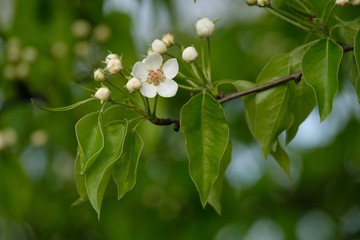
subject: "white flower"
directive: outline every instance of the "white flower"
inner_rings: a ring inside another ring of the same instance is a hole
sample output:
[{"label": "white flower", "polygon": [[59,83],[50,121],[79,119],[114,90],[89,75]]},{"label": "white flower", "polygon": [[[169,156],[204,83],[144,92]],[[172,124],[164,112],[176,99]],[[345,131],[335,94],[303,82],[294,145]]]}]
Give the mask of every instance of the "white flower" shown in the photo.
[{"label": "white flower", "polygon": [[192,46],[185,48],[182,54],[182,56],[183,60],[187,62],[191,62],[195,60],[197,58],[198,54],[198,53],[194,47]]},{"label": "white flower", "polygon": [[198,36],[202,38],[209,37],[211,36],[215,28],[215,26],[213,22],[209,19],[207,18],[200,18],[196,23],[195,28],[198,35]]},{"label": "white flower", "polygon": [[164,35],[162,39],[162,41],[167,45],[165,46],[170,47],[175,44],[174,36],[173,34],[168,33]]},{"label": "white flower", "polygon": [[122,70],[122,66],[121,59],[117,54],[111,54],[107,55],[107,56],[105,60],[106,65],[107,64],[105,69],[112,74],[115,74],[121,71]]},{"label": "white flower", "polygon": [[336,0],[335,4],[339,6],[343,6],[350,5],[351,4],[349,0]]},{"label": "white flower", "polygon": [[104,70],[100,68],[98,68],[94,71],[93,75],[96,82],[102,82],[106,80],[106,75]]},{"label": "white flower", "polygon": [[360,5],[360,0],[353,0],[352,3],[352,5]]},{"label": "white flower", "polygon": [[140,79],[136,78],[132,78],[127,82],[126,87],[129,92],[135,92],[140,89],[140,88],[142,84]]},{"label": "white flower", "polygon": [[107,101],[111,99],[111,94],[110,90],[106,87],[102,87],[98,89],[95,94],[95,98],[100,100],[103,104],[104,101]]},{"label": "white flower", "polygon": [[152,42],[151,46],[152,50],[157,53],[162,54],[166,53],[167,52],[167,48],[166,44],[162,40],[156,39]]},{"label": "white flower", "polygon": [[270,0],[257,0],[257,5],[261,7],[266,7],[270,6]]},{"label": "white flower", "polygon": [[140,90],[141,94],[146,97],[151,98],[155,97],[157,93],[158,94],[163,97],[174,97],[178,89],[178,85],[173,79],[177,74],[179,70],[178,61],[174,58],[170,59],[163,63],[163,57],[158,53],[152,53],[146,57],[143,61],[140,61],[134,64],[132,71],[133,77],[140,79],[142,83]]}]

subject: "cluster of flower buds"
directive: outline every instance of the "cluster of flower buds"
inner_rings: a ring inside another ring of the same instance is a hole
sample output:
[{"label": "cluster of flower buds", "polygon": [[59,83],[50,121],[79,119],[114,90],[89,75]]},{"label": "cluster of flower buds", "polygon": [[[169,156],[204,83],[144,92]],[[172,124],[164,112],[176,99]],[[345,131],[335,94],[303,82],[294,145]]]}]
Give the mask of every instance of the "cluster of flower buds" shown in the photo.
[{"label": "cluster of flower buds", "polygon": [[339,6],[351,6],[360,5],[360,0],[336,0],[335,4]]},{"label": "cluster of flower buds", "polygon": [[[107,74],[116,74],[120,72],[123,68],[121,58],[120,56],[116,54],[111,53],[106,56],[104,63],[106,64],[105,68],[98,68],[94,70],[93,75],[94,78],[96,82],[103,82],[107,80]],[[103,86],[97,90],[94,96],[95,98],[100,100],[101,102],[102,103],[110,100],[111,98],[111,93],[109,89],[105,86]]]},{"label": "cluster of flower buds", "polygon": [[[166,54],[169,48],[176,44],[175,43],[174,34],[164,34],[162,39],[155,39],[152,43],[147,56],[144,60],[136,62],[132,68],[131,74],[127,75],[125,70],[123,71],[122,61],[119,55],[111,53],[107,55],[105,60],[106,68],[96,68],[93,74],[95,81],[101,83],[101,87],[96,92],[94,97],[103,103],[111,99],[111,92],[104,82],[108,80],[108,75],[120,73],[127,81],[124,87],[131,93],[139,91],[144,96],[151,99],[157,95],[164,97],[173,97],[177,92],[179,86],[173,79],[178,74],[179,70],[178,60],[175,58],[171,58],[164,61],[163,55]],[[196,22],[195,27],[198,37],[203,38],[207,38],[211,37],[215,28],[214,22],[207,18],[201,18]],[[182,60],[187,63],[192,63],[197,59],[198,53],[195,47],[191,45],[185,48],[182,47]]]},{"label": "cluster of flower buds", "polygon": [[247,5],[252,6],[256,5],[260,7],[269,7],[270,5],[270,0],[246,0]]},{"label": "cluster of flower buds", "polygon": [[162,39],[156,39],[152,42],[151,47],[149,50],[149,53],[158,53],[162,55],[166,53],[167,52],[169,47],[173,46],[175,44],[174,35],[173,35],[169,33],[165,35],[164,35]]}]

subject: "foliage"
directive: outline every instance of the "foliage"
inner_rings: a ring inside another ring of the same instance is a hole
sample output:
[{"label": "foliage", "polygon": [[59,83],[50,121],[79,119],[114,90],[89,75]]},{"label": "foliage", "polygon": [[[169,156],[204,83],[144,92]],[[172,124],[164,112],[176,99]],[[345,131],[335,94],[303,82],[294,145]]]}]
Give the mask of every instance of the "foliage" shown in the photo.
[{"label": "foliage", "polygon": [[[249,227],[250,222],[262,217],[251,206],[259,208],[272,217],[278,200],[286,202],[287,213],[276,218],[286,230],[294,226],[286,220],[301,215],[290,206],[301,200],[301,190],[286,191],[286,196],[267,179],[262,179],[257,185],[269,186],[268,195],[256,188],[243,191],[247,198],[235,209],[231,209],[237,199],[226,181],[227,168],[238,160],[235,154],[239,141],[251,146],[253,139],[257,142],[264,158],[272,157],[277,162],[288,178],[281,181],[288,182],[297,177],[292,168],[297,159],[288,146],[297,135],[300,126],[316,108],[322,123],[331,115],[336,97],[346,83],[351,83],[358,98],[360,74],[360,21],[347,12],[355,12],[359,7],[351,6],[341,8],[333,1],[312,2],[304,0],[288,0],[286,5],[279,1],[255,1],[260,11],[269,13],[254,26],[245,26],[233,22],[225,31],[221,26],[221,21],[202,18],[202,25],[193,24],[198,34],[196,41],[185,34],[165,37],[153,42],[146,58],[130,67],[126,65],[136,60],[132,41],[127,35],[130,21],[126,15],[116,14],[105,17],[96,14],[96,6],[87,5],[76,14],[87,17],[94,26],[101,19],[111,26],[120,22],[123,29],[104,42],[88,36],[72,36],[61,40],[75,45],[89,38],[88,53],[81,52],[81,43],[74,55],[67,53],[53,52],[56,64],[51,65],[43,49],[32,71],[37,73],[29,76],[15,75],[13,81],[4,81],[1,86],[7,103],[1,123],[23,130],[18,139],[27,139],[30,129],[46,128],[55,139],[45,148],[43,143],[20,141],[16,147],[10,142],[2,146],[0,134],[1,191],[8,194],[0,199],[0,212],[7,218],[22,219],[29,207],[31,192],[29,180],[20,163],[27,158],[26,154],[18,155],[10,152],[14,148],[18,151],[37,151],[54,160],[59,152],[76,152],[75,168],[70,171],[75,175],[78,198],[69,212],[78,211],[90,218],[88,206],[92,207],[103,222],[104,215],[113,217],[122,223],[121,231],[129,234],[108,237],[113,240],[117,237],[147,239],[138,231],[133,232],[113,213],[122,206],[131,206],[120,210],[131,221],[139,221],[139,226],[149,232],[157,225],[155,220],[146,227],[143,223],[148,220],[146,211],[138,214],[137,207],[142,200],[149,209],[156,209],[159,222],[177,218],[198,223],[213,213],[207,209],[199,213],[195,201],[189,203],[197,193],[204,209],[208,203],[231,224],[231,214],[249,216],[248,220],[238,220]],[[264,57],[266,51],[256,54],[257,44],[266,32],[261,30],[267,24],[277,31],[291,33],[280,52],[272,51],[271,43],[264,41],[269,56]],[[33,32],[51,31],[56,32],[68,31],[67,26],[61,26],[59,19],[73,19],[72,13],[48,11],[48,15],[41,15],[41,29],[31,26]],[[314,150],[315,159],[327,158],[333,160],[333,165],[328,163],[329,174],[336,174],[338,152],[330,153],[329,148]],[[247,46],[235,52],[234,32],[244,33],[247,27],[249,32]],[[313,166],[308,162],[304,166],[311,176],[312,168],[319,172],[317,186],[322,190],[326,176],[324,166]],[[151,173],[144,173],[147,164],[153,167],[167,165],[167,174],[157,168],[155,186],[150,186]],[[344,128],[343,142],[335,141],[331,146],[343,144],[358,124],[351,121],[351,126]],[[46,198],[40,191],[33,194],[34,209],[41,209],[41,198]],[[316,189],[310,188],[305,203],[312,197],[325,210],[327,205],[315,196]],[[341,199],[345,206],[330,210],[330,215],[339,216],[350,207]],[[198,230],[221,226],[220,220],[210,220]],[[78,69],[88,68],[87,74],[58,70],[71,68],[71,62]],[[19,100],[26,109],[7,107],[8,102]],[[192,229],[188,229],[179,235],[179,239],[194,237]],[[105,229],[119,230],[114,225],[93,221],[92,225],[100,224]],[[360,155],[347,145],[347,154],[356,160]],[[45,113],[26,104],[31,95],[33,105],[43,110],[62,113]],[[55,215],[49,219],[48,226],[61,226]],[[357,185],[349,180],[349,191],[342,190],[347,197]],[[73,201],[75,189],[66,190],[72,192],[65,196],[68,202]],[[30,1],[30,5],[39,7],[47,4],[43,1]],[[36,121],[23,123],[18,119],[25,119],[31,115]],[[57,42],[61,36],[49,34],[50,41]],[[337,186],[342,178],[336,175],[331,182]],[[20,88],[25,91],[25,101],[17,95]],[[49,189],[54,183],[50,180],[42,180]],[[168,174],[172,177],[165,185],[162,181]],[[22,60],[9,60],[9,64],[20,64]],[[215,230],[207,233],[205,237],[214,237]],[[31,221],[38,222],[41,217],[31,216]],[[172,229],[163,227],[161,231],[171,233]],[[15,27],[9,35],[21,32]],[[36,45],[36,40],[21,40]],[[122,199],[120,203],[114,203],[112,198]],[[336,228],[336,235],[340,237],[342,231]],[[289,229],[285,235],[295,237]],[[72,78],[78,87],[68,83]],[[306,178],[304,185],[313,185]],[[271,195],[278,199],[266,201]],[[94,74],[99,69],[104,76]],[[183,189],[173,188],[183,183]],[[112,52],[103,57],[106,49]],[[358,140],[353,135],[352,145]],[[165,1],[166,6],[171,7],[170,1]],[[311,159],[310,152],[303,157]],[[74,183],[69,180],[68,185],[75,187]],[[99,88],[107,91],[99,93]],[[311,209],[298,204],[306,210]],[[357,161],[350,162],[358,166]],[[263,209],[269,203],[269,209]],[[167,128],[173,126],[173,131]]]},{"label": "foliage", "polygon": [[[170,34],[164,36],[163,40],[154,40],[148,56],[141,62],[137,62],[129,72],[122,64],[122,57],[111,53],[105,59],[106,68],[96,70],[110,76],[94,75],[95,81],[101,82],[101,87],[92,97],[102,102],[101,111],[88,114],[79,120],[75,127],[78,141],[78,187],[82,201],[88,199],[99,216],[103,197],[112,174],[119,187],[123,184],[118,181],[122,178],[113,168],[119,161],[132,163],[132,155],[137,160],[142,148],[129,146],[123,150],[125,135],[134,134],[142,142],[135,129],[142,120],[148,120],[157,125],[166,125],[175,124],[175,131],[180,127],[177,120],[159,118],[156,114],[158,94],[163,97],[173,97],[179,87],[192,92],[201,92],[193,97],[182,107],[180,115],[180,126],[185,138],[187,151],[189,158],[189,169],[190,175],[200,195],[201,202],[204,208],[208,202],[220,213],[220,194],[221,184],[215,184],[216,181],[222,181],[226,167],[230,161],[223,158],[229,142],[229,130],[222,104],[232,99],[223,100],[230,94],[240,94],[220,92],[217,86],[228,83],[230,80],[217,80],[215,87],[211,72],[211,50],[210,39],[214,30],[214,23],[207,18],[201,18],[195,25],[198,36],[202,39],[201,62],[197,62],[198,51],[192,47],[190,54],[181,46],[183,53],[178,79],[179,85],[172,80],[178,73],[178,60],[171,58],[165,62],[162,57],[172,57],[167,48],[180,46]],[[287,139],[288,144],[296,134],[296,130],[315,106],[313,101],[298,101],[298,99],[316,99],[321,121],[325,120],[331,112],[334,98],[338,90],[338,74],[344,51],[353,50],[355,45],[339,45],[332,34],[335,28],[327,22],[335,5],[327,6],[322,14],[317,16],[311,3],[306,1],[288,1],[289,6],[297,11],[295,15],[276,8],[267,3],[257,2],[258,6],[266,8],[276,15],[300,28],[309,32],[316,39],[298,47],[289,53],[275,55],[262,70],[255,83],[255,90],[267,85],[245,101],[248,127],[260,145],[265,159],[270,154],[277,160],[286,173],[290,176],[289,159],[279,140],[280,135],[284,132],[291,131]],[[128,130],[127,122],[138,122],[139,118],[130,118],[125,116],[124,121],[103,122],[103,108],[108,112],[112,109],[105,107],[107,103],[134,111],[140,115],[140,122]],[[87,99],[64,108],[51,108],[34,103],[43,110],[61,111],[73,109],[92,99]],[[126,87],[129,93],[114,84],[116,80],[109,77],[116,74],[128,81]],[[133,186],[136,178],[136,164],[130,164],[122,174],[133,175]],[[306,91],[306,83],[314,91]],[[123,196],[124,192],[119,188],[118,196]],[[152,108],[149,98],[155,97]],[[141,103],[138,102],[139,98],[134,93],[140,93]],[[108,92],[104,95],[99,92],[103,89]],[[297,87],[302,79],[306,82]],[[299,75],[288,77],[298,71]],[[354,35],[355,43],[359,40]],[[286,77],[286,82],[279,81]],[[231,156],[226,153],[226,159]],[[189,69],[182,72],[182,68]],[[114,91],[118,92],[110,96]],[[295,80],[295,84],[290,80]]]}]

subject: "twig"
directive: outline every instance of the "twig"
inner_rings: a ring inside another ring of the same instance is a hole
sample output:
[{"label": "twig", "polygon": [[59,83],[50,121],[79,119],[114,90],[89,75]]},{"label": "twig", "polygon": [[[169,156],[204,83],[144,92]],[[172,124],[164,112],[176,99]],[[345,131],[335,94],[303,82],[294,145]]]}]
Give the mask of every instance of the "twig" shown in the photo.
[{"label": "twig", "polygon": [[179,120],[175,119],[171,119],[155,118],[151,118],[148,120],[152,123],[156,125],[163,126],[170,125],[174,124],[174,131],[178,132],[180,128],[180,124]]},{"label": "twig", "polygon": [[231,100],[251,94],[263,91],[293,80],[297,83],[301,80],[302,74],[303,73],[299,70],[288,76],[278,79],[274,81],[263,84],[250,89],[230,94],[223,96],[217,100],[221,103],[224,103]]}]

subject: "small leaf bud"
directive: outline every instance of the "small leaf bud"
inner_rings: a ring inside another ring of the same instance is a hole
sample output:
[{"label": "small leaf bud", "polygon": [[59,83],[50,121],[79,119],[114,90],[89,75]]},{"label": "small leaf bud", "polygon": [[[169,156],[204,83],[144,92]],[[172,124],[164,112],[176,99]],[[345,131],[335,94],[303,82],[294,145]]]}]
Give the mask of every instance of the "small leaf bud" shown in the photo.
[{"label": "small leaf bud", "polygon": [[111,99],[111,94],[110,90],[106,87],[102,87],[98,89],[95,94],[95,98],[100,100],[102,104],[105,101],[107,101]]},{"label": "small leaf bud", "polygon": [[189,63],[193,61],[197,58],[198,54],[197,50],[192,46],[185,48],[183,52],[182,53],[182,57],[184,61]]},{"label": "small leaf bud", "polygon": [[200,18],[196,23],[195,28],[197,33],[200,38],[203,38],[210,37],[215,29],[215,25],[214,24],[210,19],[206,18]]},{"label": "small leaf bud", "polygon": [[164,35],[162,39],[162,41],[167,45],[165,46],[170,47],[175,44],[175,42],[174,35],[169,33],[168,33]]},{"label": "small leaf bud", "polygon": [[160,53],[158,54],[163,54],[167,52],[167,47],[164,41],[157,39],[156,39],[152,42],[151,47],[154,52]]},{"label": "small leaf bud", "polygon": [[135,92],[140,89],[140,88],[142,84],[141,85],[141,80],[137,78],[132,78],[127,82],[126,86],[127,90],[132,93]]},{"label": "small leaf bud", "polygon": [[100,68],[98,68],[94,71],[93,75],[96,82],[102,82],[106,80],[107,78],[104,70]]}]

